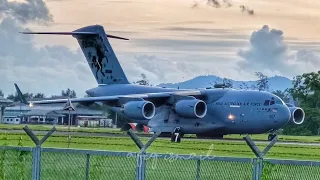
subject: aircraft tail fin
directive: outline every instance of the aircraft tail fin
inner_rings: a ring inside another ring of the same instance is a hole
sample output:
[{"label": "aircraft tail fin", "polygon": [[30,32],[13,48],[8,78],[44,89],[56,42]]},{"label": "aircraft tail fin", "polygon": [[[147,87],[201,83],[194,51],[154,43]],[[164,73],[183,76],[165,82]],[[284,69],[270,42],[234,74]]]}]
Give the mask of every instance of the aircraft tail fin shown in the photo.
[{"label": "aircraft tail fin", "polygon": [[297,103],[294,99],[292,95],[290,95],[289,98],[289,102],[285,104],[289,107],[296,107],[297,105]]},{"label": "aircraft tail fin", "polygon": [[289,104],[291,104],[295,106],[295,101],[292,95],[290,95],[289,98]]},{"label": "aircraft tail fin", "polygon": [[14,85],[16,89],[18,96],[21,102],[21,103],[28,104],[29,104],[27,100],[25,98],[23,94],[20,89],[16,83],[14,83]]},{"label": "aircraft tail fin", "polygon": [[99,25],[93,25],[81,28],[71,32],[21,32],[24,34],[32,34],[67,35],[71,35],[76,38],[95,78],[98,84],[130,84],[112,48],[108,38],[112,38],[124,40],[129,40],[129,39],[117,36],[111,35],[106,34],[103,27]]}]

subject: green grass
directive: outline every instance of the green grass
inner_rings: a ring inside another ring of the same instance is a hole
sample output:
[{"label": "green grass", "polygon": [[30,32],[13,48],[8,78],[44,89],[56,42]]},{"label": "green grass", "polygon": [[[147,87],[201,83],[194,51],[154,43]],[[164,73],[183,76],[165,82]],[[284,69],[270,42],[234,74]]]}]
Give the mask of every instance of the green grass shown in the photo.
[{"label": "green grass", "polygon": [[[234,142],[210,140],[203,140],[185,139],[180,143],[171,143],[169,138],[159,138],[148,148],[147,152],[154,153],[165,153],[184,154],[191,155],[189,154],[203,155],[220,156],[243,157],[254,157],[254,154],[244,141],[242,142]],[[72,135],[70,148],[84,149],[105,150],[117,151],[138,152],[138,148],[129,137],[91,137],[93,136],[88,137],[76,135]],[[316,160],[320,160],[320,146],[285,145],[276,144],[268,153],[265,157],[269,158],[290,159]],[[34,144],[26,134],[20,133],[0,133],[0,144],[17,145],[21,137],[22,146],[34,146]],[[42,145],[45,147],[68,148],[67,136],[63,135],[53,135]],[[266,144],[258,144],[258,149],[263,150],[266,146]],[[141,138],[145,144],[149,138]],[[39,139],[43,137],[38,135]]]},{"label": "green grass", "polygon": [[[72,126],[74,127],[70,127],[70,131],[73,132],[78,132],[97,133],[107,133],[122,134],[125,132],[120,131],[120,129],[119,128],[115,129],[111,128],[92,128],[80,127],[76,127]],[[23,124],[16,124],[18,125],[10,124],[0,124],[0,129],[3,130],[22,130],[25,125]],[[28,125],[29,128],[35,131],[48,131],[52,129],[53,125]],[[60,125],[56,125],[56,130],[59,132],[68,132],[68,126]]]},{"label": "green grass", "polygon": [[[149,148],[146,152],[155,153],[161,153],[188,154],[220,156],[245,157],[254,157],[254,154],[244,141],[234,142],[215,140],[199,140],[184,138],[181,143],[171,143],[169,138],[158,138]],[[94,136],[86,137],[87,136],[74,135],[71,133],[72,137],[71,141],[70,148],[86,149],[105,150],[117,151],[138,152],[138,148],[129,137],[106,137],[100,136],[92,137]],[[320,160],[320,146],[285,145],[276,144],[267,154],[265,158],[292,159],[315,160]],[[23,146],[34,146],[34,144],[28,136],[24,133],[0,133],[0,144],[17,145],[21,137]],[[57,135],[53,134],[43,145],[43,147],[49,147],[66,148],[68,147],[67,140],[67,136],[63,135]],[[320,137],[313,137],[283,136],[279,135],[279,139],[287,141],[310,142],[314,142],[318,141]],[[74,132],[80,131],[84,130],[88,132],[116,131],[121,132],[118,130],[103,128],[79,128],[73,127]],[[33,125],[28,126],[34,130],[45,129],[49,130],[53,126]],[[5,125],[1,124],[0,128],[9,127],[15,129],[21,129],[25,125]],[[258,140],[264,138],[266,135],[253,135],[251,139]],[[229,135],[225,138],[239,139],[243,136]],[[267,144],[257,144],[258,148],[263,151]],[[148,142],[149,136],[141,138],[144,143]],[[62,131],[66,130],[66,127],[57,127],[58,130]],[[43,134],[38,137],[41,138]]]},{"label": "green grass", "polygon": [[[71,180],[78,180],[85,179],[86,159],[86,155],[82,154],[66,153],[56,153],[42,152],[41,157],[41,179],[44,180],[66,179]],[[100,179],[109,179],[126,180],[135,179],[136,169],[136,157],[92,155],[90,157],[89,176],[91,180]],[[170,159],[151,158],[146,160],[146,179],[167,180],[179,180],[181,179],[192,180],[196,179],[197,171],[197,160],[192,160]],[[199,173],[200,179],[205,180],[217,179],[218,180],[235,180],[233,179],[247,180],[251,179],[253,174],[253,164],[251,163],[202,160],[200,163]],[[32,156],[32,152],[22,152],[11,150],[0,151],[0,173],[1,179],[31,179]],[[320,177],[320,167],[285,165],[273,165],[265,162],[261,180],[299,180],[303,179],[316,180]]]},{"label": "green grass", "polygon": [[[311,143],[320,143],[320,136],[296,136],[282,135],[278,135],[278,141],[283,142],[292,142]],[[69,132],[78,132],[95,133],[99,133],[120,134],[125,134],[125,132],[120,131],[120,128],[115,129],[111,128],[99,128],[77,127],[71,127]],[[26,125],[22,124],[15,125],[7,124],[0,124],[0,130],[22,130],[22,128]],[[29,128],[35,131],[48,131],[52,129],[53,125],[28,125]],[[260,134],[256,135],[250,135],[250,137],[254,140],[259,140],[266,141],[268,135],[266,134]],[[223,139],[232,139],[236,140],[243,139],[244,135],[227,135],[223,137],[225,138]],[[55,125],[57,132],[68,132],[68,126],[60,125]],[[195,138],[195,135],[188,134],[184,136],[186,137]],[[144,133],[136,133],[139,134],[146,134]]]},{"label": "green grass", "polygon": [[[205,140],[183,139],[181,143],[171,143],[169,138],[158,138],[150,147],[146,152],[153,153],[184,154],[188,155],[192,154],[199,155],[245,157],[254,157],[252,152],[245,142],[234,142],[210,140]],[[86,155],[82,154],[66,153],[56,153],[42,152],[41,157],[41,179],[49,180],[58,179],[65,179],[76,180],[85,179]],[[136,157],[129,157],[90,155],[89,179],[134,179],[136,170]],[[196,179],[197,162],[194,160],[187,160],[175,159],[176,155],[171,155],[164,159],[156,158],[151,158],[146,160],[146,179],[166,180],[185,179]],[[253,171],[253,167],[252,163],[228,162],[202,160],[200,164],[200,179],[221,179],[225,180],[242,179],[246,180],[252,178]],[[0,151],[0,179],[31,179],[32,156],[32,152],[22,152],[9,150],[7,151]],[[138,148],[129,137],[99,137],[72,135],[70,148],[119,151],[138,152]],[[262,176],[262,180],[270,179],[275,180],[295,180],[306,179],[311,180],[320,178],[320,167],[285,165],[274,165],[265,163]],[[290,159],[305,160],[320,160],[320,146],[276,145],[269,152],[266,157],[269,158]],[[25,133],[0,133],[0,145],[27,146],[33,147],[34,143],[30,139]],[[67,148],[67,136],[53,134],[42,146],[46,147]],[[267,145],[263,144],[258,144],[258,148],[262,150]],[[149,138],[141,138],[145,144]],[[38,139],[44,136],[39,134]]]}]

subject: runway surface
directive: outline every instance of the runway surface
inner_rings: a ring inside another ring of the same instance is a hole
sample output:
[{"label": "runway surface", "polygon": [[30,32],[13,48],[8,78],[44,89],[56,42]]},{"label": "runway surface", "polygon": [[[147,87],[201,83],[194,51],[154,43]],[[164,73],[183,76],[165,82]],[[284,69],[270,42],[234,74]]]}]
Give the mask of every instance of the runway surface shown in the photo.
[{"label": "runway surface", "polygon": [[[129,137],[127,134],[123,133],[124,134],[106,133],[96,133],[78,132],[70,132],[71,135],[78,136],[95,137],[99,136],[106,137]],[[245,143],[246,142],[242,139],[204,139],[200,138],[184,137],[183,139],[182,137],[182,142],[185,138],[185,140],[210,140],[218,142],[241,142]],[[320,146],[320,143],[311,143],[297,142],[293,142],[280,141],[276,142],[276,145],[291,145],[310,146]],[[5,133],[3,132],[12,133],[23,133],[24,135],[25,131],[23,130],[6,130],[0,129],[0,132]],[[256,144],[267,144],[271,143],[269,141],[253,140]],[[56,131],[52,134],[57,135],[68,135],[68,132],[60,131]],[[49,131],[33,131],[34,134],[39,135],[43,135],[47,133]],[[136,134],[140,137],[150,137],[153,135],[151,134]],[[167,137],[157,137],[160,139],[170,139]]]}]

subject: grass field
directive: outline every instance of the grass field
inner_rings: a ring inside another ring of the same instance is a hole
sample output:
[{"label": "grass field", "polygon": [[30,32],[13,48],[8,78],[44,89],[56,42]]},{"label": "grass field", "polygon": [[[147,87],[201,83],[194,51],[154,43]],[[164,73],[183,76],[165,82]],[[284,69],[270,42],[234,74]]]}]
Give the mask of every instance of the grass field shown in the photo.
[{"label": "grass field", "polygon": [[[183,139],[181,143],[171,143],[169,138],[158,138],[150,147],[146,152],[153,153],[159,153],[188,154],[219,156],[248,157],[254,157],[250,148],[243,142],[234,142],[210,140],[205,140]],[[52,153],[46,152],[42,152],[41,159],[41,179],[85,179],[86,155],[82,154]],[[90,179],[134,179],[136,170],[136,157],[102,156],[94,155],[90,157],[90,168],[89,173]],[[154,159],[148,159],[146,169],[146,179],[166,180],[170,179],[196,179],[197,162],[194,160],[180,160],[156,159],[156,164]],[[200,167],[200,179],[251,179],[253,171],[252,168],[252,163],[225,162],[202,160]],[[31,179],[32,152],[0,151],[0,179]],[[70,148],[104,150],[138,152],[138,148],[129,137],[112,137],[92,136],[88,137],[76,135],[72,135]],[[274,165],[266,164],[263,175],[264,179],[285,180],[306,179],[311,180],[320,178],[320,167],[301,166],[289,165]],[[320,160],[320,146],[282,145],[275,145],[269,152],[266,157],[267,158],[306,160]],[[25,146],[34,146],[34,144],[25,133],[6,133],[2,132],[0,135],[0,145]],[[58,134],[54,134],[43,144],[43,147],[68,148],[67,136]],[[279,136],[280,140],[285,141],[312,142],[318,142],[320,137],[309,137]],[[73,132],[107,132],[124,133],[113,129],[72,128]],[[50,130],[50,126],[28,126],[34,130]],[[14,126],[10,125],[1,125],[1,130],[8,126],[18,130],[22,130],[23,125]],[[258,140],[263,138],[267,135],[255,135],[251,138]],[[57,127],[57,131],[64,131],[68,128],[62,127]],[[259,143],[258,147],[262,150],[267,145]],[[239,136],[231,135],[227,138],[242,138]],[[145,143],[148,141],[148,137],[140,139]]]},{"label": "grass field", "polygon": [[[238,142],[234,142],[214,140],[197,140],[190,138],[184,138],[181,143],[171,143],[169,138],[158,138],[149,148],[146,152],[155,153],[164,153],[189,154],[221,156],[246,157],[254,157],[254,154],[244,141]],[[70,134],[72,135],[70,147],[71,148],[103,150],[121,151],[138,152],[138,148],[128,136],[122,137],[84,136]],[[268,152],[266,157],[269,158],[292,159],[315,160],[320,160],[320,146],[287,145],[277,144]],[[9,145],[18,145],[20,137],[22,140],[23,146],[34,146],[34,144],[28,136],[24,133],[8,133],[2,132],[0,135],[0,145],[8,144]],[[67,148],[68,147],[66,135],[53,134],[43,145],[43,147]],[[320,142],[320,137],[286,136],[279,135],[280,141],[314,142]],[[115,129],[103,128],[80,128],[72,127],[73,132],[108,132],[125,133]],[[31,125],[28,127],[34,130],[48,130],[52,128],[52,126]],[[12,129],[17,129],[21,130],[25,125],[1,125],[0,127],[2,129],[9,127]],[[258,140],[263,138],[267,135],[252,135],[253,140]],[[268,145],[266,144],[256,144],[261,151]],[[229,138],[240,139],[242,136],[230,135],[225,138]],[[142,136],[141,140],[145,143],[151,138]],[[57,131],[64,131],[68,128],[62,127],[57,127]],[[39,136],[40,139],[43,136]]]},{"label": "grass field", "polygon": [[[60,179],[77,180],[86,179],[86,154],[41,152],[41,170],[40,174],[42,180]],[[107,179],[128,180],[135,179],[136,169],[136,157],[116,156],[90,155],[89,176],[91,180],[102,179]],[[177,159],[173,160],[161,159],[155,159],[151,158],[146,160],[146,179],[167,180],[179,180],[181,179],[192,180],[196,179],[197,173],[197,160],[185,160]],[[252,179],[253,171],[253,164],[251,163],[202,160],[199,165],[199,175],[200,179],[205,180],[217,179],[218,180],[232,180],[236,179],[243,180],[247,180]],[[0,173],[1,179],[31,179],[32,165],[32,152],[7,151],[0,151]],[[288,165],[277,165],[265,164],[261,180],[318,180],[320,175],[320,167]]]},{"label": "grass field", "polygon": [[[320,143],[320,136],[294,136],[282,135],[278,135],[278,141],[292,142],[313,143]],[[115,129],[111,128],[95,128],[75,127],[71,127],[69,132],[78,132],[95,133],[99,133],[120,134],[125,134],[125,132],[120,131],[120,128]],[[22,129],[25,125],[21,124],[17,125],[5,124],[0,124],[0,130],[22,130]],[[47,131],[51,130],[53,126],[51,125],[28,125],[29,128],[35,131]],[[256,135],[251,135],[252,140],[263,140],[263,141],[267,140],[267,134],[260,134]],[[223,137],[225,138],[223,139],[241,139],[246,135],[227,135]],[[55,126],[58,132],[68,132],[68,126],[59,125]],[[185,135],[185,137],[188,137],[195,138],[195,135]],[[146,134],[144,133],[136,133],[139,134]]]},{"label": "grass field", "polygon": [[[204,140],[185,139],[180,143],[171,143],[169,138],[158,138],[149,148],[146,152],[155,153],[163,153],[186,154],[208,155],[219,156],[248,157],[255,157],[251,150],[246,144],[245,142],[230,142],[226,141]],[[86,149],[105,150],[119,151],[138,152],[138,148],[129,137],[89,137],[72,135],[70,148]],[[266,157],[269,158],[292,159],[315,160],[320,160],[320,146],[285,145],[276,144],[268,153]],[[20,138],[23,146],[34,146],[34,144],[26,134],[22,133],[0,133],[0,146],[5,144],[14,146],[19,144]],[[67,140],[67,136],[63,135],[53,135],[42,145],[45,147],[68,148]],[[262,151],[266,145],[266,144],[259,144],[257,145]],[[141,138],[145,144],[149,138]],[[39,136],[40,139],[43,136]]]}]

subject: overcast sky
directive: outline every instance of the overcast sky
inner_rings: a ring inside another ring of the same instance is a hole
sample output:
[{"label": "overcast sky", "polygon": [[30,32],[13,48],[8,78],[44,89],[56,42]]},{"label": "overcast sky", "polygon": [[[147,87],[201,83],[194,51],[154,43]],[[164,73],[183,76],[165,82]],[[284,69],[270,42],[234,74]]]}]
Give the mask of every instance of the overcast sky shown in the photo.
[{"label": "overcast sky", "polygon": [[[21,35],[17,33],[23,30],[40,31],[71,31],[87,25],[98,24],[103,25],[107,33],[128,38],[131,41],[110,40],[120,62],[130,81],[136,81],[141,73],[145,73],[152,84],[184,81],[200,75],[210,74],[237,80],[255,80],[254,72],[260,71],[270,76],[279,75],[291,78],[302,73],[319,70],[320,66],[320,20],[320,1],[314,0],[288,0],[280,2],[276,0],[236,0],[230,1],[231,7],[226,8],[224,3],[220,8],[208,7],[204,0],[198,2],[197,7],[193,8],[194,0],[96,0],[92,1],[82,0],[43,0],[14,1],[0,0],[0,22],[0,87],[6,95],[14,91],[13,83],[18,83],[24,92],[43,92],[47,95],[60,94],[61,90],[69,87],[76,90],[79,96],[83,96],[85,90],[97,86],[96,82],[75,39],[69,37]],[[240,5],[244,5],[255,12],[254,16],[240,10]]]}]

